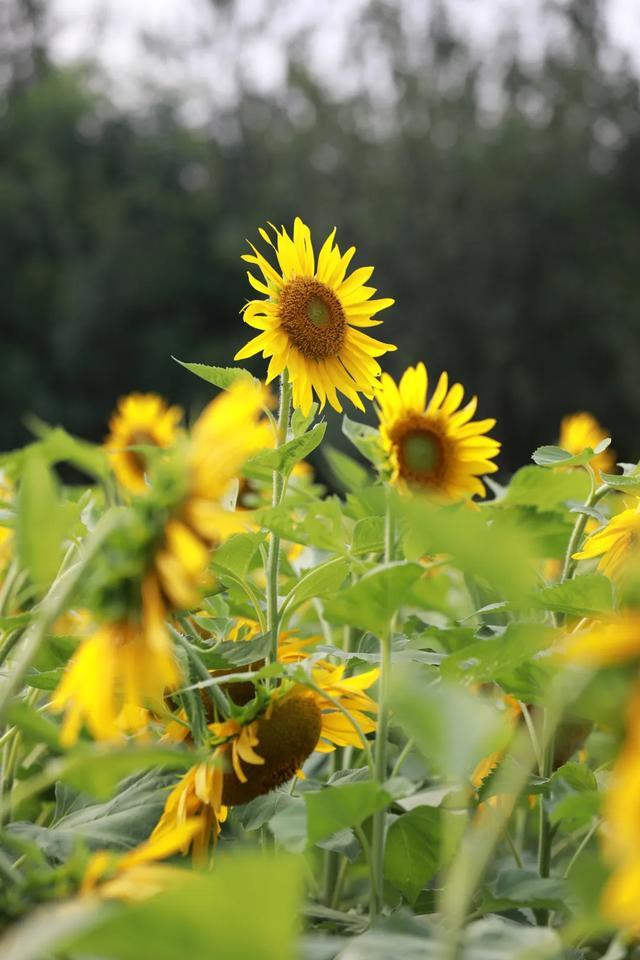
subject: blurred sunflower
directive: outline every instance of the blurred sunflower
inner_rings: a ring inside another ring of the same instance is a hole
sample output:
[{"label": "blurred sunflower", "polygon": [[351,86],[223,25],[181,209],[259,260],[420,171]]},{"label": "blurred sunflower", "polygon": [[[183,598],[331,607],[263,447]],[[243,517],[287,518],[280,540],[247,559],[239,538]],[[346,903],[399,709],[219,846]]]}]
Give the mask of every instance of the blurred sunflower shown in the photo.
[{"label": "blurred sunflower", "polygon": [[428,403],[428,375],[423,362],[408,368],[397,385],[388,374],[383,374],[376,400],[380,425],[381,444],[389,464],[392,482],[426,493],[445,501],[454,501],[475,495],[485,496],[485,488],[479,477],[483,474],[495,472],[498,468],[492,461],[500,449],[500,443],[485,434],[496,424],[494,419],[472,421],[478,403],[475,397],[461,409],[464,393],[460,383],[449,387],[447,373],[443,372]]},{"label": "blurred sunflower", "polygon": [[[609,437],[609,434],[589,412],[577,412],[564,417],[561,422],[560,435],[558,443],[561,448],[575,455],[580,453],[587,447],[594,449],[600,442]],[[609,447],[590,461],[591,465],[596,472],[610,473],[614,471],[616,463],[615,458],[615,452]]]},{"label": "blurred sunflower", "polygon": [[68,665],[50,704],[53,710],[66,713],[61,736],[65,744],[75,743],[84,722],[95,739],[110,740],[145,729],[152,714],[165,714],[164,694],[181,682],[166,624],[169,611],[198,605],[212,546],[245,525],[236,513],[226,510],[221,500],[249,454],[263,447],[270,428],[260,420],[266,394],[252,381],[241,381],[209,404],[193,428],[190,440],[175,450],[158,476],[158,494],[153,483],[145,497],[136,498],[126,515],[126,521],[106,547],[94,591],[96,608],[106,622],[83,641]]},{"label": "blurred sunflower", "polygon": [[[0,573],[4,572],[11,559],[12,549],[13,531],[12,527],[5,526],[4,522],[0,521]],[[15,492],[15,488],[13,483],[9,477],[4,471],[0,470],[0,511],[4,510],[8,511],[13,509],[13,503]]]},{"label": "blurred sunflower", "polygon": [[147,576],[141,586],[142,601],[140,615],[104,624],[82,641],[78,651],[69,663],[61,680],[51,699],[50,707],[55,712],[65,712],[60,737],[63,746],[69,746],[76,742],[83,723],[96,740],[119,740],[127,733],[138,732],[148,724],[150,710],[164,714],[164,695],[166,690],[176,686],[180,680],[180,672],[173,656],[171,642],[165,625],[165,609],[154,578]]},{"label": "blurred sunflower", "polygon": [[600,557],[597,569],[613,579],[619,578],[625,571],[629,564],[640,560],[640,506],[625,510],[612,518],[602,529],[588,537],[581,550],[573,554],[574,559],[582,560]]},{"label": "blurred sunflower", "polygon": [[397,347],[372,338],[358,329],[378,325],[381,321],[372,317],[395,302],[391,298],[371,299],[377,290],[366,285],[373,272],[373,267],[362,267],[347,276],[347,270],[356,249],[352,247],[343,255],[334,241],[335,227],[323,244],[316,259],[310,231],[300,218],[296,217],[291,238],[284,227],[279,230],[272,225],[273,240],[264,228],[259,231],[262,239],[273,248],[278,264],[278,270],[250,243],[252,253],[243,256],[244,260],[258,267],[262,274],[261,280],[248,272],[250,285],[267,299],[252,299],[243,310],[244,322],[261,331],[235,355],[237,361],[261,352],[263,357],[270,357],[267,384],[287,368],[293,389],[293,405],[306,415],[311,409],[314,391],[323,407],[326,401],[339,412],[343,410],[337,394],[342,393],[360,409],[364,409],[359,394],[371,399],[381,370],[376,358]]},{"label": "blurred sunflower", "polygon": [[104,446],[110,454],[113,468],[117,478],[123,486],[134,493],[143,492],[146,486],[147,461],[143,450],[135,449],[141,447],[167,448],[174,444],[180,433],[179,424],[182,418],[182,410],[176,406],[170,406],[160,397],[154,394],[133,393],[120,399],[116,411],[110,420],[108,436]]},{"label": "blurred sunflower", "polygon": [[640,614],[626,613],[620,616],[607,618],[594,623],[587,628],[578,632],[569,634],[557,647],[558,656],[563,660],[591,666],[603,666],[621,663],[640,657]]}]

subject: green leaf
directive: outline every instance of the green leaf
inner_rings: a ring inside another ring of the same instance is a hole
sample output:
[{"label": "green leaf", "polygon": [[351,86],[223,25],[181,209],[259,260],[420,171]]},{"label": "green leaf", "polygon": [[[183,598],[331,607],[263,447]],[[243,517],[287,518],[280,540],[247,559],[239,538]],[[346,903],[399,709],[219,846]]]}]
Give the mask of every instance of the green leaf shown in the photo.
[{"label": "green leaf", "polygon": [[516,906],[523,908],[540,909],[566,910],[567,890],[564,882],[560,877],[542,878],[534,871],[516,868],[501,871],[495,881],[490,887],[490,894],[485,903],[485,908],[494,910],[505,909]]},{"label": "green leaf", "polygon": [[557,446],[543,446],[536,449],[532,456],[532,458],[537,465],[544,467],[553,467],[557,466],[568,467],[573,467],[588,463],[595,455],[594,450],[588,447],[584,448],[581,452],[575,455]]},{"label": "green leaf", "polygon": [[58,485],[41,449],[35,447],[26,457],[17,499],[16,541],[18,554],[21,564],[27,569],[36,588],[42,592],[53,580],[60,565],[62,539],[64,534],[64,520],[59,497]]},{"label": "green leaf", "polygon": [[381,445],[379,431],[376,429],[364,423],[353,421],[345,414],[342,423],[342,432],[366,459],[377,467],[383,462],[383,451]]},{"label": "green leaf", "polygon": [[370,482],[370,475],[366,468],[349,456],[331,446],[327,446],[324,451],[324,455],[335,477],[342,488],[348,491],[357,491]]},{"label": "green leaf", "polygon": [[304,801],[299,798],[288,797],[285,795],[276,812],[271,819],[268,826],[275,839],[286,851],[297,854],[303,853],[308,844],[307,819],[307,809]]},{"label": "green leaf", "polygon": [[175,357],[171,358],[190,372],[194,374],[208,383],[221,389],[227,390],[237,381],[243,379],[255,379],[249,371],[243,368],[237,367],[221,367],[209,365],[201,363],[191,363],[182,361]]},{"label": "green leaf", "polygon": [[530,546],[532,556],[541,559],[564,559],[567,545],[575,520],[567,510],[543,511],[531,506],[511,506],[503,507],[500,501],[491,508],[494,528],[511,536],[522,536]]},{"label": "green leaf", "polygon": [[343,554],[347,551],[349,536],[340,504],[336,497],[321,501],[312,501],[301,514],[293,514],[289,506],[285,505],[258,511],[258,517],[263,526],[277,534],[283,539],[304,545]]},{"label": "green leaf", "polygon": [[537,591],[533,598],[536,605],[544,609],[580,617],[591,616],[602,613],[610,613],[613,607],[613,593],[611,581],[603,575],[594,573],[574,578],[563,583],[547,587]]},{"label": "green leaf", "polygon": [[396,562],[378,566],[364,575],[359,581],[342,591],[339,595],[325,604],[325,615],[330,621],[347,624],[380,636],[388,630],[390,619],[407,598],[413,585],[424,572],[419,564],[407,562]]},{"label": "green leaf", "polygon": [[138,960],[142,957],[152,957],[156,960],[172,960],[185,956],[200,958],[218,957],[227,960],[294,960],[299,902],[302,885],[302,862],[292,857],[268,858],[263,853],[245,854],[239,852],[232,857],[221,858],[212,874],[199,874],[185,871],[183,879],[164,892],[149,900],[108,911],[91,930],[48,945],[51,950],[104,957],[110,960]]},{"label": "green leaf", "polygon": [[254,474],[261,477],[268,471],[277,471],[282,474],[287,475],[295,465],[306,457],[321,443],[326,431],[326,422],[320,422],[307,432],[290,440],[278,448],[262,450],[247,461],[243,469],[244,473],[250,476]]},{"label": "green leaf", "polygon": [[541,625],[521,623],[509,625],[503,633],[485,640],[479,640],[448,656],[442,663],[441,667],[443,678],[450,680],[456,680],[474,684],[495,681],[502,673],[510,671],[542,650],[550,647],[558,636],[558,631]]},{"label": "green leaf", "polygon": [[32,616],[31,612],[26,612],[9,616],[0,617],[0,630],[4,632],[8,633],[26,626],[30,623]]},{"label": "green leaf", "polygon": [[251,567],[253,560],[261,545],[266,539],[263,533],[248,533],[235,534],[225,541],[216,549],[214,559],[216,567],[224,568],[239,578],[245,578]]},{"label": "green leaf", "polygon": [[[89,746],[81,745],[68,753],[62,758],[49,761],[42,774],[52,783],[61,780],[78,790],[86,792],[99,799],[106,799],[112,795],[119,782],[127,776],[150,767],[162,769],[184,770],[198,762],[199,754],[182,749],[166,747],[130,748],[116,748],[96,745]],[[15,802],[20,802],[18,795]],[[24,786],[28,789],[28,781]]]},{"label": "green leaf", "polygon": [[504,496],[498,502],[504,506],[531,506],[543,511],[551,511],[571,500],[584,501],[589,493],[590,479],[585,471],[553,471],[537,466],[526,466],[515,473]]},{"label": "green leaf", "polygon": [[358,555],[369,553],[382,553],[384,546],[384,532],[385,522],[383,517],[373,516],[360,519],[356,523],[353,530],[351,545],[351,553]]},{"label": "green leaf", "polygon": [[410,903],[414,903],[423,887],[432,879],[439,869],[451,859],[465,823],[465,817],[435,807],[419,806],[401,816],[391,824],[387,833],[384,860],[384,878],[401,892]]},{"label": "green leaf", "polygon": [[612,475],[601,473],[601,481],[611,488],[627,494],[640,495],[640,475]]},{"label": "green leaf", "polygon": [[35,824],[18,822],[11,825],[10,830],[20,837],[34,839],[50,861],[61,863],[68,859],[80,840],[91,850],[106,849],[125,851],[144,841],[153,829],[161,815],[170,787],[175,780],[175,775],[159,774],[155,770],[142,775],[133,776],[123,782],[116,796],[104,803],[94,803],[84,794],[73,793],[61,784],[56,784],[56,813],[52,826],[44,827]]},{"label": "green leaf", "polygon": [[308,838],[311,843],[316,843],[345,828],[360,824],[374,813],[387,807],[393,798],[390,793],[378,784],[371,781],[365,781],[330,787],[315,793],[305,793],[304,797],[307,813]]},{"label": "green leaf", "polygon": [[80,470],[90,476],[102,479],[109,475],[110,471],[108,456],[103,448],[72,436],[62,427],[53,428],[34,417],[29,417],[28,426],[42,441],[40,445],[41,449],[51,464],[63,462],[71,463]]},{"label": "green leaf", "polygon": [[294,409],[291,418],[291,431],[293,436],[297,437],[307,432],[317,413],[320,405],[314,401],[311,406],[309,413],[305,416],[300,409]]},{"label": "green leaf", "polygon": [[552,781],[557,781],[561,780],[578,792],[593,791],[597,791],[598,785],[594,774],[590,768],[585,764],[576,762],[567,762],[557,769],[552,776]]},{"label": "green leaf", "polygon": [[570,794],[562,798],[554,807],[550,816],[551,822],[555,824],[561,823],[565,828],[572,830],[590,824],[595,816],[599,814],[601,808],[602,796],[600,792],[589,790]]},{"label": "green leaf", "polygon": [[330,596],[338,591],[348,574],[350,566],[345,558],[335,558],[312,569],[301,576],[287,596],[285,602],[290,610],[294,609],[309,599]]},{"label": "green leaf", "polygon": [[60,752],[59,729],[50,719],[24,701],[16,700],[8,706],[6,713],[8,722],[17,727],[29,741],[46,744],[49,748],[56,752]]},{"label": "green leaf", "polygon": [[480,760],[505,745],[509,732],[504,722],[504,714],[479,694],[472,694],[461,688],[450,684],[430,685],[413,672],[397,670],[392,687],[392,707],[396,717],[408,734],[415,739],[417,748],[438,770],[442,775],[461,782],[466,781]]}]

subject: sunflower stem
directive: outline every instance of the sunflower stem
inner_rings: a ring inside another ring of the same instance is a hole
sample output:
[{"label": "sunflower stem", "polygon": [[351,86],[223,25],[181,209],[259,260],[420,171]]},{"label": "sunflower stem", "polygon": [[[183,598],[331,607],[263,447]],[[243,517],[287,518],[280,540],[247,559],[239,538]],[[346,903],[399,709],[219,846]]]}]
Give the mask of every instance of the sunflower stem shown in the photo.
[{"label": "sunflower stem", "polygon": [[[385,782],[387,773],[387,742],[389,719],[389,695],[392,661],[392,640],[396,617],[392,617],[385,635],[380,638],[381,660],[379,686],[379,713],[375,744],[375,759],[374,776],[377,783],[381,785]],[[384,901],[383,880],[386,816],[386,810],[382,809],[374,814],[372,822],[371,854],[372,860],[372,888],[370,900],[370,921],[374,921],[382,910]],[[394,552],[395,532],[390,502],[387,502],[385,521],[385,535],[384,562],[392,562]]]},{"label": "sunflower stem", "polygon": [[[271,640],[271,662],[276,662],[278,649],[279,627],[278,592],[278,582],[280,558],[280,537],[272,530],[270,538],[267,562],[267,625]],[[276,449],[280,447],[286,442],[291,412],[291,403],[292,391],[286,367],[280,378],[280,399],[276,435]],[[275,468],[273,472],[272,507],[280,506],[285,486],[283,473]]]},{"label": "sunflower stem", "polygon": [[[538,871],[541,878],[547,878],[550,873],[553,834],[549,817],[548,802],[545,794],[540,794],[539,806],[538,859]],[[588,513],[580,513],[577,518],[568,542],[560,583],[563,583],[573,577],[577,563],[573,556],[581,542],[588,517]],[[543,712],[542,727],[542,741],[544,745],[540,775],[549,780],[553,772],[555,751],[555,735],[558,723],[557,718],[549,731],[549,712],[546,707]],[[605,483],[596,489],[593,472],[589,471],[592,481],[590,493],[585,502],[585,507],[589,508],[595,505],[610,489]],[[539,925],[546,925],[549,921],[550,914],[548,910],[542,909],[536,913]],[[558,618],[558,625],[562,626],[563,618]]]}]

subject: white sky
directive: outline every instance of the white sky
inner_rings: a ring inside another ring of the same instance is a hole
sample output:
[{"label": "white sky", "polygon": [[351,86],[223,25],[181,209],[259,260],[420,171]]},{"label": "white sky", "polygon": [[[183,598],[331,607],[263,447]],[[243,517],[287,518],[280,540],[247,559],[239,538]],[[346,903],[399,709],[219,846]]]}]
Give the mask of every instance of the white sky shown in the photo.
[{"label": "white sky", "polygon": [[[235,76],[244,76],[259,90],[265,91],[279,87],[283,79],[282,39],[307,26],[312,34],[313,63],[319,71],[331,72],[332,65],[349,62],[349,25],[366,0],[292,0],[282,6],[274,0],[229,0],[235,9],[237,30],[212,18],[210,0],[50,0],[53,17],[57,25],[53,51],[58,59],[68,63],[89,54],[98,57],[118,98],[135,97],[142,81],[149,76],[166,87],[206,90],[208,100],[224,104],[233,94]],[[533,57],[543,45],[550,21],[540,15],[548,0],[447,0],[453,19],[480,48],[487,46],[501,29],[517,23],[525,52]],[[629,52],[640,70],[640,0],[608,0],[608,27],[615,45]],[[160,39],[161,48],[153,62],[141,52],[140,31],[145,31]],[[432,0],[400,0],[412,14],[427,10]],[[349,73],[342,65],[339,80],[340,88],[349,88]],[[266,14],[269,19],[269,31],[260,28]]]}]

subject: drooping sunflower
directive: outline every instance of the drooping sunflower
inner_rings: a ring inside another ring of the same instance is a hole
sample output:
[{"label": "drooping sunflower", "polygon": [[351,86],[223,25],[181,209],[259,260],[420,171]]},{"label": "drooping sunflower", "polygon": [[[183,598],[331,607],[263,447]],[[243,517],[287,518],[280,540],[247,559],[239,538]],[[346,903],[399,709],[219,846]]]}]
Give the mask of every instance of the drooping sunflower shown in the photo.
[{"label": "drooping sunflower", "polygon": [[[603,440],[610,435],[589,412],[577,412],[564,417],[561,422],[559,442],[560,447],[573,454],[578,454],[588,447],[593,449]],[[609,447],[596,456],[590,462],[592,467],[598,472],[611,473],[615,468],[615,452]]]},{"label": "drooping sunflower", "polygon": [[493,460],[500,450],[500,443],[485,434],[496,424],[494,419],[472,420],[478,401],[474,396],[463,408],[464,387],[457,383],[449,387],[448,374],[443,372],[428,402],[428,375],[424,364],[420,363],[415,367],[408,367],[397,385],[388,374],[383,374],[376,400],[380,426],[381,445],[388,460],[392,482],[430,495],[437,499],[452,502],[476,495],[485,496],[486,490],[479,476],[498,470]]},{"label": "drooping sunflower", "polygon": [[64,747],[76,742],[83,723],[96,740],[120,740],[127,733],[136,733],[148,724],[150,710],[164,713],[164,692],[177,685],[181,678],[165,623],[165,610],[154,577],[147,576],[141,586],[141,612],[129,618],[103,624],[82,641],[78,651],[69,663],[50,703],[52,711],[65,713],[60,739]]},{"label": "drooping sunflower", "polygon": [[605,527],[588,537],[581,550],[573,554],[573,558],[581,560],[600,557],[597,569],[612,579],[618,579],[629,565],[640,561],[640,507],[634,507],[623,511],[611,519]]},{"label": "drooping sunflower", "polygon": [[366,285],[373,272],[373,267],[359,268],[347,276],[347,270],[356,249],[352,246],[343,255],[334,240],[336,229],[330,233],[316,257],[310,231],[300,218],[296,218],[291,237],[283,226],[279,230],[271,224],[273,240],[264,228],[259,231],[262,239],[273,248],[278,264],[278,270],[250,243],[252,252],[242,258],[262,271],[262,280],[248,272],[250,285],[267,299],[252,299],[243,310],[243,321],[261,332],[236,354],[235,361],[261,354],[269,359],[267,384],[287,368],[293,389],[293,405],[307,415],[312,405],[314,391],[322,407],[327,402],[338,411],[343,410],[337,393],[343,393],[358,409],[364,409],[359,394],[371,399],[381,368],[376,358],[397,347],[372,338],[361,329],[381,324],[373,316],[394,303],[390,298],[372,299],[377,289]]},{"label": "drooping sunflower", "polygon": [[154,394],[133,393],[119,400],[117,409],[110,421],[109,433],[104,446],[110,454],[112,466],[119,481],[123,486],[134,493],[144,492],[146,484],[147,463],[144,452],[134,448],[147,446],[163,448],[171,447],[179,435],[179,425],[182,418],[182,410],[176,406],[170,406],[160,397]]}]

